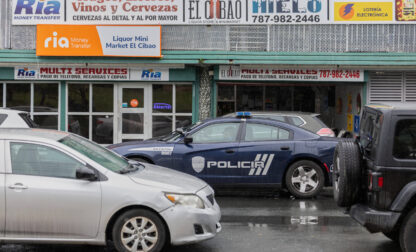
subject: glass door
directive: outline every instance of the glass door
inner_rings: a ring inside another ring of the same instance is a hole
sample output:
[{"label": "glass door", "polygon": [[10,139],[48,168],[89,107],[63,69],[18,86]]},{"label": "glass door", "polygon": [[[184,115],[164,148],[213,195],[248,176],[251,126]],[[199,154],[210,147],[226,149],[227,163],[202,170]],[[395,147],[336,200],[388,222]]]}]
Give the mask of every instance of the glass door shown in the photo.
[{"label": "glass door", "polygon": [[118,104],[120,112],[118,116],[118,142],[124,142],[138,140],[143,140],[151,137],[151,113],[149,104],[151,95],[151,85],[135,84],[120,84],[119,89],[119,100]]}]

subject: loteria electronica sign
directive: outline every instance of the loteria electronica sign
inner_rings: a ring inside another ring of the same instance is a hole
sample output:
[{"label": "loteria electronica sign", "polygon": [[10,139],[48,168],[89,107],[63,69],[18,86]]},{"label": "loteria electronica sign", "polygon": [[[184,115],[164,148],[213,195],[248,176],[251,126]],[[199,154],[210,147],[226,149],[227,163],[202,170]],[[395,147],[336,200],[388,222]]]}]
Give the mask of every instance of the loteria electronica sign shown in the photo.
[{"label": "loteria electronica sign", "polygon": [[255,67],[233,66],[220,66],[219,73],[219,80],[236,80],[255,81],[259,80],[270,81],[309,81],[332,82],[336,81],[343,82],[364,82],[364,75],[363,70],[333,69],[287,69],[267,67]]},{"label": "loteria electronica sign", "polygon": [[36,55],[41,56],[110,56],[133,57],[162,57],[161,52],[161,26],[118,26],[66,25],[37,25],[37,40]]}]

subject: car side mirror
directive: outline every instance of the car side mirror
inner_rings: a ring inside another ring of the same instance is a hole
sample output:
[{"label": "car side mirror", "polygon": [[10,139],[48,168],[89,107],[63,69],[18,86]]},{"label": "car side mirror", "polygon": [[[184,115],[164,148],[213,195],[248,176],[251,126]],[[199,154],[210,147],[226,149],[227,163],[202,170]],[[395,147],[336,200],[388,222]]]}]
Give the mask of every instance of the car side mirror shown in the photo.
[{"label": "car side mirror", "polygon": [[90,181],[96,181],[98,178],[97,174],[91,169],[87,167],[83,166],[76,170],[76,178],[78,179]]},{"label": "car side mirror", "polygon": [[193,140],[192,136],[185,136],[184,138],[184,142],[185,144],[189,144],[193,142]]}]

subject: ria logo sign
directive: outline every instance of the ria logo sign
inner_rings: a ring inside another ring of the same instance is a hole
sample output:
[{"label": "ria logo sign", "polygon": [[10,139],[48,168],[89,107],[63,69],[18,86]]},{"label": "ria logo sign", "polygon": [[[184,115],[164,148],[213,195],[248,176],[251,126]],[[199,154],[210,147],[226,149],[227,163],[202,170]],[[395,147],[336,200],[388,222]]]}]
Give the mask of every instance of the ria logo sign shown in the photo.
[{"label": "ria logo sign", "polygon": [[53,32],[53,37],[48,37],[45,39],[44,46],[45,48],[49,48],[50,43],[52,40],[52,47],[54,48],[58,48],[58,46],[61,48],[69,48],[69,39],[65,37],[61,37],[57,38],[58,34],[57,32]]},{"label": "ria logo sign", "polygon": [[162,73],[157,71],[155,71],[152,69],[147,69],[142,71],[141,78],[144,80],[161,80],[162,76]]},{"label": "ria logo sign", "polygon": [[15,9],[14,14],[20,15],[21,14],[32,14],[41,15],[60,14],[60,8],[61,4],[60,1],[35,0],[17,0]]},{"label": "ria logo sign", "polygon": [[26,67],[15,67],[15,79],[36,79],[37,72],[38,71],[34,69],[30,69]]},{"label": "ria logo sign", "polygon": [[209,161],[205,162],[205,158],[200,156],[196,156],[191,159],[192,164],[192,168],[193,168],[195,172],[200,173],[204,170],[206,164],[206,168],[218,168],[222,169],[226,168],[231,169],[250,169],[248,175],[250,176],[267,175],[270,167],[274,158],[275,154],[257,154],[254,161],[239,161],[235,162],[227,161]]}]

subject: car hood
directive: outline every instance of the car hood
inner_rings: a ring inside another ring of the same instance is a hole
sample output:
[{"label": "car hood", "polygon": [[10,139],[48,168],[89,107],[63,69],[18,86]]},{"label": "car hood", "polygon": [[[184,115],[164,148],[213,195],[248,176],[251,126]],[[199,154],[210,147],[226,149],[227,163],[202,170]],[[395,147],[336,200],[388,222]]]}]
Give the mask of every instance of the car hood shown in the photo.
[{"label": "car hood", "polygon": [[129,174],[129,177],[135,182],[139,184],[148,186],[152,187],[156,187],[162,190],[167,192],[180,193],[195,193],[203,188],[207,186],[207,183],[193,176],[167,168],[150,164],[142,164],[146,167],[135,173]]}]

